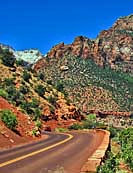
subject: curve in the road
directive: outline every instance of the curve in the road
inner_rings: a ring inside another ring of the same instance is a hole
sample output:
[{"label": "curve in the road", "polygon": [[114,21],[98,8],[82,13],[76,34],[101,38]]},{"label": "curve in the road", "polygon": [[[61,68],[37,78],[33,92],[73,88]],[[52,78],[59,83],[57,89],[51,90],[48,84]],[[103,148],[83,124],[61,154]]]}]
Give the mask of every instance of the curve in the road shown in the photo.
[{"label": "curve in the road", "polygon": [[35,155],[48,150],[58,146],[65,143],[73,138],[74,137],[70,134],[64,134],[68,136],[68,138],[63,140],[63,141],[58,142],[54,144],[44,148],[30,153],[16,158],[2,163],[0,163],[0,168],[4,166],[7,166],[8,165],[16,162],[24,159]]},{"label": "curve in the road", "polygon": [[48,134],[49,137],[46,139],[35,143],[29,144],[15,148],[0,152],[0,173],[47,173],[50,171],[56,171],[57,167],[63,168],[65,173],[79,173],[83,164],[87,161],[88,157],[92,155],[97,149],[100,145],[103,140],[104,136],[104,133],[98,133],[95,131],[86,132],[82,131],[83,132],[72,132],[68,135],[63,134],[51,133]]}]

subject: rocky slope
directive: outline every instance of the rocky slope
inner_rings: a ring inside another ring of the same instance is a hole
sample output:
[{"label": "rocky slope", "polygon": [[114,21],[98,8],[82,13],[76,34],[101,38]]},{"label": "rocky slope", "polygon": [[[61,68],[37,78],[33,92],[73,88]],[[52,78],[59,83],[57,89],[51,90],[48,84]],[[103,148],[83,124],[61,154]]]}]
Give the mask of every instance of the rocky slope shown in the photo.
[{"label": "rocky slope", "polygon": [[53,47],[48,53],[46,58],[42,58],[34,64],[34,70],[38,73],[42,72],[44,75],[46,80],[50,81],[54,86],[59,80],[63,83],[65,90],[68,94],[73,103],[77,106],[84,112],[89,112],[89,110],[93,109],[101,111],[130,111],[130,108],[133,103],[133,87],[132,89],[133,81],[132,75],[133,73],[133,15],[119,18],[111,28],[107,30],[102,31],[94,41],[86,37],[80,36],[76,38],[72,44],[66,45],[63,42]]},{"label": "rocky slope", "polygon": [[[15,95],[14,101],[15,101],[16,106],[20,106],[19,104],[23,101],[29,102],[35,99],[39,102],[35,103],[40,105],[43,112],[41,114],[48,118],[49,119],[54,119],[58,120],[64,117],[66,118],[64,119],[70,118],[68,119],[75,118],[80,119],[80,115],[82,117],[78,111],[78,109],[70,103],[69,103],[67,99],[68,99],[63,92],[57,89],[53,86],[45,81],[43,81],[44,77],[44,76],[40,74],[36,75],[31,69],[24,67],[26,66],[16,64],[17,60],[14,61],[14,65],[10,66],[8,66],[9,62],[16,58],[15,57],[11,57],[15,54],[11,55],[11,54],[6,52],[5,56],[2,50],[1,52],[0,50],[0,57],[4,56],[6,57],[4,58],[9,60],[5,62],[7,63],[7,65],[3,64],[0,58],[0,89],[2,89],[7,92],[7,99],[10,94],[10,89],[13,89],[13,94]],[[9,100],[11,99],[12,102],[12,96],[11,97],[10,95]],[[14,94],[18,94],[18,96],[17,96]],[[9,58],[7,55],[9,54]],[[20,93],[21,96],[19,96]]]},{"label": "rocky slope", "polygon": [[[84,117],[78,108],[72,104],[67,96],[64,91],[42,80],[45,77],[41,74],[35,74],[32,69],[26,66],[22,63],[19,64],[10,48],[6,47],[0,49],[0,140],[4,140],[6,146],[13,143],[9,141],[10,137],[6,138],[5,134],[12,135],[11,139],[18,141],[18,142],[12,144],[18,144],[21,142],[28,141],[34,138],[31,137],[39,137],[41,129],[45,130],[45,129],[49,130],[53,129],[54,124],[54,128],[62,126],[69,126],[72,122],[79,121],[84,118]],[[1,110],[10,110],[17,117],[18,124],[16,128],[16,132],[20,134],[19,135],[10,130],[6,128],[4,123],[2,122],[1,115]],[[4,146],[3,142],[0,147]],[[4,134],[3,131],[7,131]],[[26,138],[30,136],[30,138]]]},{"label": "rocky slope", "polygon": [[45,81],[50,82],[54,85],[56,85],[61,82],[65,91],[68,95],[71,101],[85,113],[89,113],[89,110],[108,111],[129,111],[131,106],[133,102],[133,78],[126,73],[122,72],[117,72],[108,68],[101,68],[96,65],[92,60],[88,59],[76,58],[69,55],[65,57],[59,58],[54,58],[45,60],[45,67],[39,71],[44,74]]},{"label": "rocky slope", "polygon": [[[133,73],[133,21],[133,15],[130,15],[130,16],[119,18],[115,23],[109,30],[105,30],[101,32],[95,40],[92,40],[86,37],[80,36],[76,38],[72,44],[66,45],[63,43],[61,43],[53,47],[47,54],[48,58],[61,58],[65,56],[66,55],[71,55],[77,57],[81,57],[85,59],[92,59],[100,66],[104,67],[108,65],[113,69],[121,69],[124,71]],[[43,59],[37,62],[35,66],[35,69],[39,69],[41,65],[42,69],[46,60]]]},{"label": "rocky slope", "polygon": [[19,133],[20,136],[26,137],[30,136],[30,132],[35,128],[35,124],[31,119],[31,118],[27,116],[16,108],[16,107],[11,104],[5,99],[1,97],[0,98],[0,110],[9,110],[13,112],[16,116],[18,121],[17,129]]}]

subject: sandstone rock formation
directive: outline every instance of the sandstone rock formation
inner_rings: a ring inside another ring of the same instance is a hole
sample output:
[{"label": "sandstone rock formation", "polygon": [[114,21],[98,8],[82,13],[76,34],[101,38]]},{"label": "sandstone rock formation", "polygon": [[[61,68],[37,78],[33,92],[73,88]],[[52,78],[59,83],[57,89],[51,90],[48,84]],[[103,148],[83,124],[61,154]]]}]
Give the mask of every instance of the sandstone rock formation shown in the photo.
[{"label": "sandstone rock formation", "polygon": [[[50,58],[61,58],[66,55],[71,55],[76,57],[89,58],[93,59],[98,65],[104,67],[108,65],[113,69],[121,69],[126,72],[132,72],[133,74],[133,15],[130,15],[130,16],[119,18],[115,23],[109,30],[105,30],[101,32],[95,40],[92,40],[86,37],[80,36],[76,37],[73,43],[71,44],[66,45],[63,43],[61,43],[55,46],[48,52],[47,57]],[[36,71],[37,70],[43,67],[45,59],[43,58],[34,66]]]}]

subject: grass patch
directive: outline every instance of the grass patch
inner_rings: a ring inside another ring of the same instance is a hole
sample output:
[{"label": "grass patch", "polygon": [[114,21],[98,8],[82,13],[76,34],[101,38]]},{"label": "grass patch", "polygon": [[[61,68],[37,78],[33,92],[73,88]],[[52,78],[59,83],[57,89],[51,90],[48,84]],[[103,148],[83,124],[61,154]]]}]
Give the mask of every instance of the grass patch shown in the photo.
[{"label": "grass patch", "polygon": [[56,130],[54,131],[59,132],[63,133],[68,132],[68,129],[59,127],[59,128],[54,129]]}]

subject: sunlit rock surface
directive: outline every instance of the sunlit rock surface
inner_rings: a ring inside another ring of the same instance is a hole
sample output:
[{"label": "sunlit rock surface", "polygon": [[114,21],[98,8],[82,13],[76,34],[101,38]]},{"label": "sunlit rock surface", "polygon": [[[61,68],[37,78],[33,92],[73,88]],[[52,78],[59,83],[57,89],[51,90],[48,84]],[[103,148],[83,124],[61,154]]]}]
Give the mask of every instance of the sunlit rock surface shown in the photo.
[{"label": "sunlit rock surface", "polygon": [[35,49],[31,49],[29,50],[19,51],[15,51],[14,54],[16,58],[17,59],[21,59],[31,64],[33,64],[39,60],[39,59],[43,58],[42,54],[38,51],[40,50]]}]

